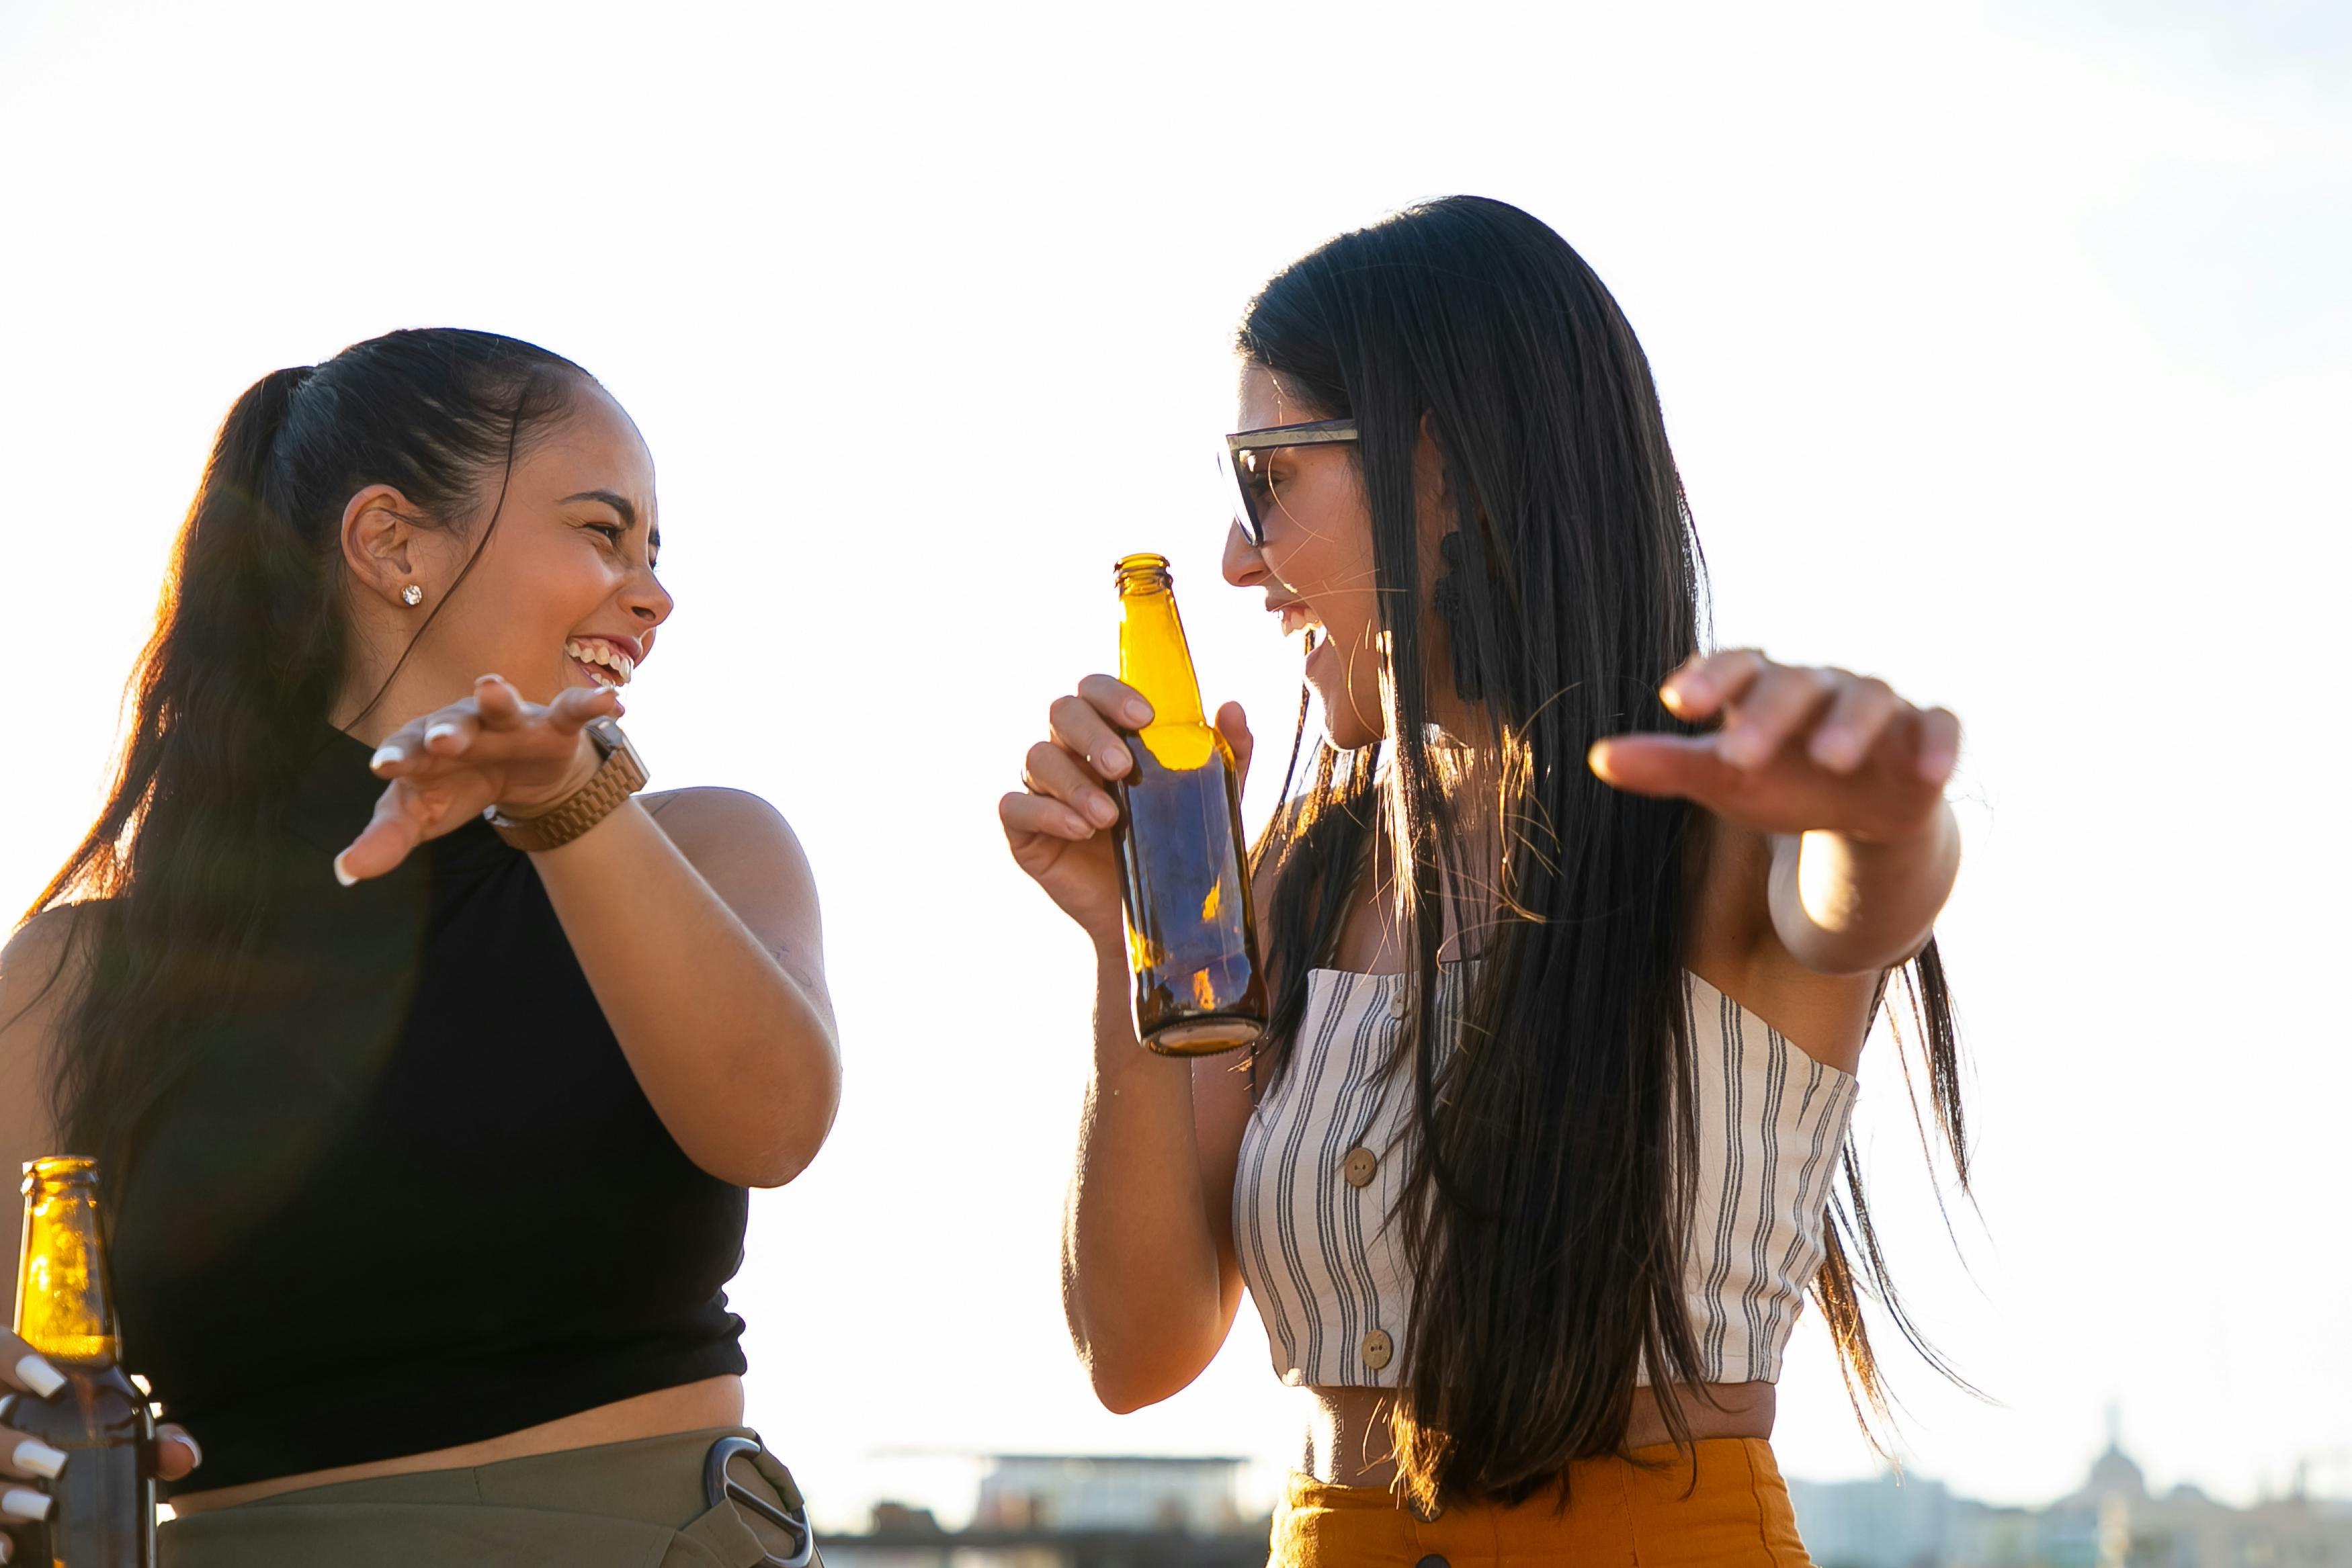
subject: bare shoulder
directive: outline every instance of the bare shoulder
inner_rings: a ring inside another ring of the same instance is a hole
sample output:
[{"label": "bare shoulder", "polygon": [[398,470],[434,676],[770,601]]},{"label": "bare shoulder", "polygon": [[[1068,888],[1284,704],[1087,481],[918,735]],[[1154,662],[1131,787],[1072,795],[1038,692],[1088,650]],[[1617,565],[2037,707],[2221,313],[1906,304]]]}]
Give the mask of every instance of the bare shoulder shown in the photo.
[{"label": "bare shoulder", "polygon": [[54,1139],[47,1089],[53,1048],[60,1026],[80,994],[81,951],[76,938],[86,931],[96,906],[78,904],[44,912],[22,926],[0,947],[0,1158],[8,1169],[47,1149]]},{"label": "bare shoulder", "polygon": [[801,843],[784,817],[768,801],[751,792],[727,788],[703,787],[646,794],[639,800],[658,827],[730,909],[804,984],[822,987],[822,930],[815,879]]},{"label": "bare shoulder", "polygon": [[47,910],[29,920],[0,946],[0,1037],[13,1038],[19,1029],[38,1020],[52,1021],[72,1005],[78,994],[79,957],[75,938],[87,930],[97,906],[89,904],[71,904]]},{"label": "bare shoulder", "polygon": [[746,858],[762,862],[778,870],[793,869],[806,874],[806,857],[790,824],[771,803],[752,792],[723,787],[698,787],[647,794],[639,798],[644,807],[679,851],[702,870],[706,856],[714,861]]}]

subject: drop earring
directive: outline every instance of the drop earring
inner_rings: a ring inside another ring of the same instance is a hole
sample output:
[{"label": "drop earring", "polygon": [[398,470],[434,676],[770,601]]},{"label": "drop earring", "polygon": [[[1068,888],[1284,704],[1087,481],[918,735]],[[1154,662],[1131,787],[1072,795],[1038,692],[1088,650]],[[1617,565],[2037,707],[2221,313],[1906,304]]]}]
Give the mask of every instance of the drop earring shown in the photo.
[{"label": "drop earring", "polygon": [[1462,582],[1456,575],[1465,571],[1465,542],[1459,529],[1446,534],[1440,542],[1440,555],[1445,569],[1433,588],[1433,608],[1446,626],[1451,657],[1451,673],[1457,695],[1465,702],[1475,703],[1484,700],[1485,685],[1470,638],[1465,633],[1467,611]]},{"label": "drop earring", "polygon": [[400,596],[403,602],[413,609],[421,603],[424,594],[420,586],[411,582],[402,590]]}]

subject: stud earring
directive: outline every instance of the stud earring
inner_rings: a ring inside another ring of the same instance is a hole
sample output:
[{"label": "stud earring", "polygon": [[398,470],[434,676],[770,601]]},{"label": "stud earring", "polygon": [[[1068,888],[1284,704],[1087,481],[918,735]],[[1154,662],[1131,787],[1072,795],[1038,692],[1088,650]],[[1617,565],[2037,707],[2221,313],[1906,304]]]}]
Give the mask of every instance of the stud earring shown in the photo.
[{"label": "stud earring", "polygon": [[404,588],[400,596],[404,603],[412,608],[420,604],[424,596],[422,589],[414,582]]}]

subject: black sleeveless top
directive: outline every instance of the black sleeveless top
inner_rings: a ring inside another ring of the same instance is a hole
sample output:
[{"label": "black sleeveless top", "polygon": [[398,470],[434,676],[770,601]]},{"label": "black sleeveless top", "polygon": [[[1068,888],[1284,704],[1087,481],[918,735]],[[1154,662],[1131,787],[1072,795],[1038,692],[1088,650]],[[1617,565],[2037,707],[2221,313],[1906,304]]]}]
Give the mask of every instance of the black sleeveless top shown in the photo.
[{"label": "black sleeveless top", "polygon": [[330,862],[366,822],[379,791],[363,743],[326,730],[266,867],[267,934],[237,1016],[189,1043],[192,1063],[156,1114],[115,1210],[111,1260],[129,1363],[205,1446],[205,1464],[191,1484],[207,1489],[457,1446],[747,1365],[722,1287],[740,1264],[748,1193],[695,1167],[654,1114],[600,1009],[530,860],[478,821],[420,848],[394,874],[344,889]]}]

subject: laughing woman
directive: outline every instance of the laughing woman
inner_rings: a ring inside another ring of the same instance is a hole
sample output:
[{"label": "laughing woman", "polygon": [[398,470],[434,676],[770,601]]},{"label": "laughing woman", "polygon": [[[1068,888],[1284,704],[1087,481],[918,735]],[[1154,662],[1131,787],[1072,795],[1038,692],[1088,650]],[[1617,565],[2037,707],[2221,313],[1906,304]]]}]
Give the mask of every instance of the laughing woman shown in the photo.
[{"label": "laughing woman", "polygon": [[[133,679],[134,727],[110,800],[0,958],[0,1160],[68,1150],[99,1158],[127,1352],[205,1448],[162,1539],[165,1563],[751,1563],[807,1554],[799,1494],[742,1425],[744,1361],[722,1287],[740,1263],[749,1188],[787,1183],[816,1155],[835,1113],[839,1067],[810,871],[788,826],[756,797],[716,789],[640,794],[644,768],[616,726],[622,693],[668,616],[651,458],[628,415],[588,373],[541,348],[484,332],[402,330],[258,382],[230,410],[181,538],[158,625]],[[11,1487],[34,1511],[44,1454]],[[195,1446],[172,1442],[166,1473],[186,1471]],[[0,1380],[21,1361],[0,1343]]]},{"label": "laughing woman", "polygon": [[[1865,1398],[1880,1393],[1857,1285],[1886,1290],[1850,1158],[1847,1199],[1832,1205],[1864,1039],[1897,969],[1923,1006],[1937,1113],[1962,1155],[1948,1010],[1930,934],[1956,875],[1958,840],[1941,791],[1957,758],[1958,725],[1866,678],[1700,649],[1700,561],[1645,360],[1614,299],[1558,235],[1502,203],[1454,197],[1333,240],[1269,282],[1242,324],[1236,513],[1224,572],[1310,643],[1305,667],[1329,738],[1254,852],[1272,1022],[1246,1059],[1160,1060],[1137,1046],[1108,828],[1142,699],[1106,675],[1059,699],[1002,815],[1015,859],[1094,939],[1099,964],[1094,1071],[1066,1235],[1066,1296],[1074,1339],[1106,1404],[1130,1410],[1185,1387],[1217,1353],[1246,1288],[1268,1331],[1276,1372],[1310,1399],[1301,1461],[1274,1524],[1280,1564],[1801,1563],[1805,1557],[1769,1444],[1783,1344],[1810,1291]],[[1251,741],[1237,706],[1217,719],[1244,765]]]}]

